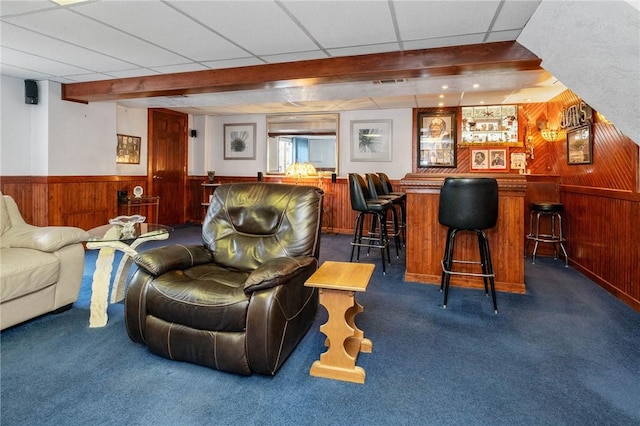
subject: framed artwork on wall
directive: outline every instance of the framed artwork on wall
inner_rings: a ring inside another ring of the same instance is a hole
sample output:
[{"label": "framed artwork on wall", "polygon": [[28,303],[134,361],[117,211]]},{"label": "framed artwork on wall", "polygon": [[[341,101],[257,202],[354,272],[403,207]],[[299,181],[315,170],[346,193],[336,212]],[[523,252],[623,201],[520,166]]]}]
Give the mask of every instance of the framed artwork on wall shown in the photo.
[{"label": "framed artwork on wall", "polygon": [[392,161],[391,151],[392,137],[392,120],[351,120],[351,161],[364,161],[368,162],[379,161]]},{"label": "framed artwork on wall", "polygon": [[224,124],[224,160],[238,160],[255,159],[256,151],[256,123],[235,123],[231,124]]},{"label": "framed artwork on wall", "polygon": [[472,171],[487,171],[489,168],[489,149],[470,149],[471,157],[471,167],[470,167]]},{"label": "framed artwork on wall", "polygon": [[567,161],[569,165],[588,164],[592,164],[593,160],[592,143],[592,138],[591,125],[580,127],[567,132]]},{"label": "framed artwork on wall", "polygon": [[140,157],[141,137],[121,134],[117,134],[117,139],[116,162],[120,164],[140,164]]},{"label": "framed artwork on wall", "polygon": [[448,112],[435,111],[431,112],[419,112],[417,118],[417,140],[418,145],[417,168],[434,167],[456,167],[456,145],[455,140],[456,116],[455,112]]},{"label": "framed artwork on wall", "polygon": [[507,170],[507,149],[489,149],[489,169],[494,170]]}]

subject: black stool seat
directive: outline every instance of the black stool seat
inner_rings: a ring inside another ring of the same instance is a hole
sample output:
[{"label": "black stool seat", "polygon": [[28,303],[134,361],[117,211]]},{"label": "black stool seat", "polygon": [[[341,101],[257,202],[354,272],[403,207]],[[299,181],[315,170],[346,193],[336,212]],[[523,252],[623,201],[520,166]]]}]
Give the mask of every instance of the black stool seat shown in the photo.
[{"label": "black stool seat", "polygon": [[[563,234],[562,219],[562,215],[564,208],[563,203],[542,201],[543,202],[533,202],[529,204],[530,212],[530,225],[525,248],[525,257],[527,256],[529,243],[533,241],[535,242],[532,254],[532,264],[535,264],[536,255],[539,243],[548,243],[553,244],[554,252],[554,259],[558,259],[558,247],[562,252],[565,259],[565,267],[568,267],[568,257],[564,245],[565,239]],[[541,218],[550,217],[550,233],[542,233],[540,230],[540,224]],[[558,229],[556,229],[556,221],[558,224]]]},{"label": "black stool seat", "polygon": [[536,202],[534,203],[530,203],[529,207],[531,211],[537,211],[551,213],[555,212],[559,212],[559,213],[563,212],[563,203],[543,202]]}]

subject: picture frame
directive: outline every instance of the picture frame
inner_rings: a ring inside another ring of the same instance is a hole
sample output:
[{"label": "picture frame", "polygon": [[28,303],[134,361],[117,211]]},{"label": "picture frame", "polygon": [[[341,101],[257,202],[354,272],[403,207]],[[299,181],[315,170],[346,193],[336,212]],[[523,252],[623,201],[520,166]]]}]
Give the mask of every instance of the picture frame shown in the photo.
[{"label": "picture frame", "polygon": [[121,134],[117,134],[116,163],[121,164],[140,164],[141,137]]},{"label": "picture frame", "polygon": [[456,113],[452,111],[437,111],[431,111],[419,112],[417,116],[417,168],[437,167],[442,168],[455,168],[457,164],[456,145],[456,139],[455,135],[457,124],[456,117]]},{"label": "picture frame", "polygon": [[570,165],[589,164],[593,164],[593,144],[591,126],[587,125],[567,131],[566,139],[567,147],[567,163]]},{"label": "picture frame", "polygon": [[489,170],[489,149],[470,149],[470,162],[471,166],[470,167],[471,171],[485,171]]},{"label": "picture frame", "polygon": [[223,126],[224,130],[223,145],[225,160],[251,160],[255,159],[256,153],[256,123],[230,123]]},{"label": "picture frame", "polygon": [[351,161],[358,162],[369,162],[392,161],[392,119],[383,119],[381,120],[351,120]]},{"label": "picture frame", "polygon": [[497,149],[493,148],[489,150],[489,158],[488,156],[489,168],[491,170],[502,170],[506,171],[508,166],[507,159],[507,149],[503,148]]}]

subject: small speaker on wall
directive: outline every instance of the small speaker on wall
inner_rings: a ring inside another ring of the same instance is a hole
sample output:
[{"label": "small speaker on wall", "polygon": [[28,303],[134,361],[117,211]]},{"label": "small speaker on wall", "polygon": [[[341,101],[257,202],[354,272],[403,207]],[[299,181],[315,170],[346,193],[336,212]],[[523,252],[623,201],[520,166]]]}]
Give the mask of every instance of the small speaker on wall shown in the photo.
[{"label": "small speaker on wall", "polygon": [[197,138],[197,133],[196,129],[191,129],[190,132],[190,136],[195,138],[196,136]]},{"label": "small speaker on wall", "polygon": [[263,180],[263,173],[260,171],[258,171],[257,174],[257,181],[260,182]]},{"label": "small speaker on wall", "polygon": [[331,181],[332,183],[336,183],[337,179],[337,175],[336,173],[332,173],[331,176]]},{"label": "small speaker on wall", "polygon": [[36,80],[25,80],[25,104],[38,104],[38,86]]}]

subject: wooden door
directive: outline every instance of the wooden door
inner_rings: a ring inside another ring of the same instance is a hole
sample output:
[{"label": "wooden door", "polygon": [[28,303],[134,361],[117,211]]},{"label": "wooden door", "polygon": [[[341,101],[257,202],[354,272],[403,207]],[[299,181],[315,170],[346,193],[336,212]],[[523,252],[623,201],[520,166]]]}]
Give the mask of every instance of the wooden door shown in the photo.
[{"label": "wooden door", "polygon": [[162,109],[149,109],[148,115],[149,135],[149,148],[148,173],[150,177],[150,194],[160,196],[158,219],[159,224],[173,225],[185,223],[185,186],[187,171],[187,126],[188,118],[186,114]]}]

